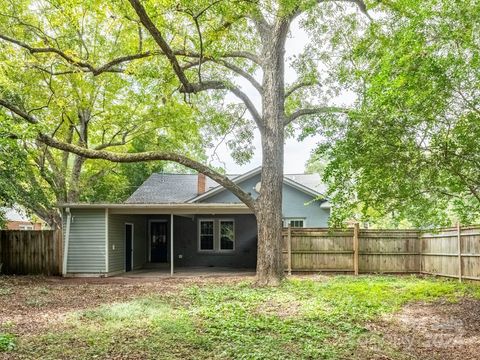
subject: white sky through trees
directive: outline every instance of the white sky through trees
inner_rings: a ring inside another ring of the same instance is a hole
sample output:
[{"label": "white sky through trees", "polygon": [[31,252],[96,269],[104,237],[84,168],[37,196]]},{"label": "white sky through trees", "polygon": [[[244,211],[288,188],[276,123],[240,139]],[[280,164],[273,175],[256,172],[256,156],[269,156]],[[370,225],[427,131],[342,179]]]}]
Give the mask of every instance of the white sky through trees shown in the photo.
[{"label": "white sky through trees", "polygon": [[[295,138],[286,138],[285,147],[285,154],[284,169],[285,173],[303,173],[307,162],[319,139],[318,137],[309,137],[302,141],[299,141]],[[212,157],[213,149],[206,153],[212,158],[212,165],[224,167],[228,173],[236,174],[245,172],[261,165],[261,140],[257,129],[256,128],[254,143],[255,149],[254,154],[250,162],[244,165],[238,165],[230,155],[230,151],[227,146],[225,141],[216,148],[216,155]],[[296,74],[288,65],[289,56],[300,54],[308,42],[308,36],[304,30],[300,28],[298,18],[292,25],[291,30],[291,34],[286,43],[286,57],[287,65],[285,68],[285,84],[293,83],[296,78]],[[241,84],[242,89],[252,100],[259,110],[261,108],[260,97],[258,93],[246,80],[238,79],[238,84]],[[346,105],[352,105],[354,98],[353,94],[344,94],[334,101]],[[233,95],[229,94],[226,100],[234,102],[239,102]]]}]

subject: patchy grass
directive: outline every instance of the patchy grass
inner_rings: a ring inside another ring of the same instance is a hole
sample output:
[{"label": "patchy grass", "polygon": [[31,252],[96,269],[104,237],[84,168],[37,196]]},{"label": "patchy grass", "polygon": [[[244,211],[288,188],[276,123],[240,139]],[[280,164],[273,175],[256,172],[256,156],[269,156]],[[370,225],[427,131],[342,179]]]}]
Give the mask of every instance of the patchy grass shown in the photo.
[{"label": "patchy grass", "polygon": [[16,339],[15,335],[8,333],[0,333],[0,352],[9,352],[14,350],[16,346]]},{"label": "patchy grass", "polygon": [[68,312],[62,323],[43,332],[18,337],[16,349],[8,354],[24,358],[37,358],[41,355],[42,359],[71,358],[78,359],[103,358],[236,359],[337,359],[356,356],[359,343],[369,339],[378,346],[382,346],[391,358],[403,358],[399,350],[382,345],[382,339],[367,330],[366,324],[386,314],[394,313],[407,303],[436,301],[453,302],[466,298],[480,298],[480,286],[473,284],[460,284],[456,281],[430,278],[383,276],[337,276],[317,278],[291,278],[277,288],[255,288],[247,281],[224,284],[187,284],[175,291],[163,293],[156,290],[131,299]]}]

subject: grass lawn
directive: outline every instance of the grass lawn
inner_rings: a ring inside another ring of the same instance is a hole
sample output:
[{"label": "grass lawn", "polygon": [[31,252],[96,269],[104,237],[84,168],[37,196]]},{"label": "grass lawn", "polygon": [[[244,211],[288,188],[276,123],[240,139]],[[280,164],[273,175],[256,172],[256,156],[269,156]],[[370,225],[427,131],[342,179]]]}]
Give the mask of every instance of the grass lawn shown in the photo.
[{"label": "grass lawn", "polygon": [[[404,343],[393,341],[383,333],[395,331],[396,325],[387,319],[394,319],[406,304],[435,304],[431,308],[480,299],[480,286],[476,284],[460,284],[454,280],[401,276],[334,276],[330,277],[292,277],[277,288],[253,288],[249,278],[221,281],[160,282],[155,284],[75,284],[51,283],[44,279],[31,279],[26,283],[6,277],[0,278],[0,304],[10,308],[10,313],[0,312],[0,358],[35,358],[50,359],[67,358],[80,359],[103,358],[142,359],[309,359],[380,358],[402,359],[415,358],[414,351],[406,349]],[[376,325],[387,323],[383,328]]]}]

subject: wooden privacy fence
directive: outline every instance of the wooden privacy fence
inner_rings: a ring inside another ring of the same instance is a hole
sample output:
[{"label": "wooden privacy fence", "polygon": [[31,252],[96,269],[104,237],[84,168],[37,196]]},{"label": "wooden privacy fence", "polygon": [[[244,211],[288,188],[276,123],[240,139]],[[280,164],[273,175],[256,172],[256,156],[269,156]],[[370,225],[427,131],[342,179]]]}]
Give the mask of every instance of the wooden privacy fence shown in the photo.
[{"label": "wooden privacy fence", "polygon": [[52,231],[48,230],[36,231],[24,231],[0,230],[0,261],[2,274],[33,274],[56,275],[61,274],[62,266],[62,235],[61,231]]},{"label": "wooden privacy fence", "polygon": [[461,280],[462,279],[480,280],[480,226],[470,226],[445,229],[438,232],[423,233],[421,237],[421,250],[422,254],[421,269],[422,273],[439,275],[453,277],[457,277]]},{"label": "wooden privacy fence", "polygon": [[442,229],[428,233],[417,230],[382,230],[360,229],[357,224],[354,228],[347,229],[309,228],[286,228],[283,235],[284,263],[287,271],[308,272],[325,271],[363,273],[421,273],[470,279],[480,280],[480,226],[474,226],[451,229]]}]

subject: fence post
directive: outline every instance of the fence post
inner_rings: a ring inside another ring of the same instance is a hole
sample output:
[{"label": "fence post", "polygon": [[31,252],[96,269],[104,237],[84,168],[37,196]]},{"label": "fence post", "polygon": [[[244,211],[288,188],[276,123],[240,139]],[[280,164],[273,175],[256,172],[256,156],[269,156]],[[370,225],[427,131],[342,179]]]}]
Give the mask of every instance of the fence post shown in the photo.
[{"label": "fence post", "polygon": [[462,255],[461,236],[461,227],[460,222],[457,222],[457,238],[458,258],[458,274],[459,282],[462,282]]},{"label": "fence post", "polygon": [[288,275],[291,275],[292,273],[292,250],[291,231],[291,225],[289,222],[288,229],[287,245],[288,259]]},{"label": "fence post", "polygon": [[418,234],[418,242],[419,250],[418,248],[419,258],[419,262],[418,267],[420,275],[421,274],[423,273],[423,262],[424,264],[423,256],[422,251],[423,253],[423,235],[420,231]]},{"label": "fence post", "polygon": [[358,221],[354,224],[353,235],[353,251],[354,259],[353,257],[354,270],[354,274],[357,275],[359,274],[359,230],[360,230]]}]

